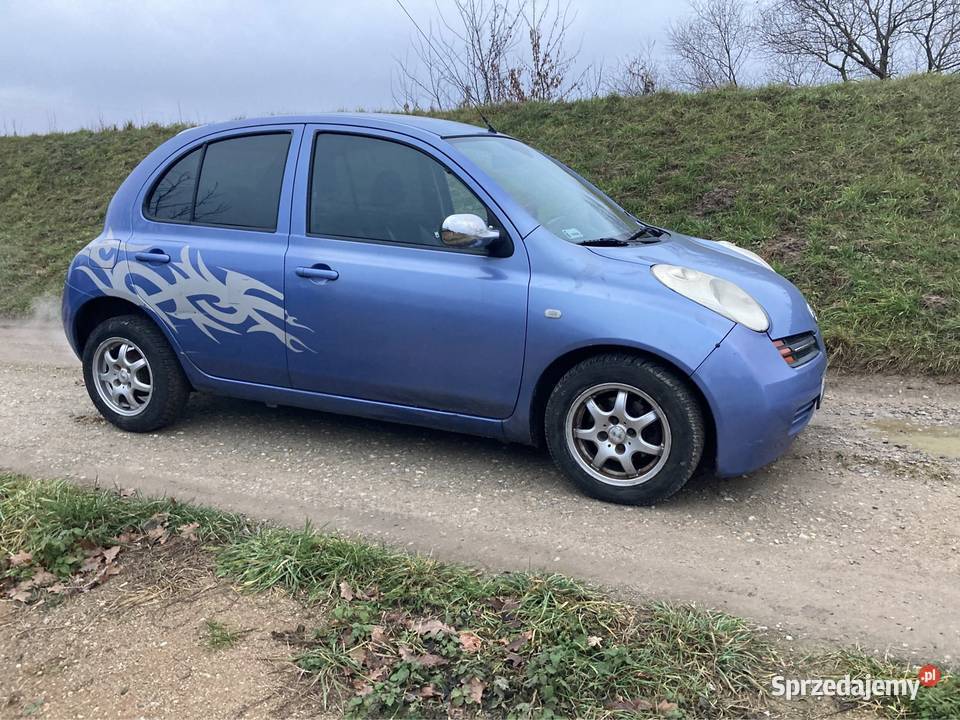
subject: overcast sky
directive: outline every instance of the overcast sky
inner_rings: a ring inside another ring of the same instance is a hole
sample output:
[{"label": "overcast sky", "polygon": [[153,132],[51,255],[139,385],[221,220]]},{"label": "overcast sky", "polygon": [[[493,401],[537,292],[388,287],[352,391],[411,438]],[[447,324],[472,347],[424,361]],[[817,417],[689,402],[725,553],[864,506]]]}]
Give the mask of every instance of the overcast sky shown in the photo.
[{"label": "overcast sky", "polygon": [[[45,132],[133,121],[204,122],[282,112],[392,108],[391,77],[396,57],[404,55],[414,30],[395,0],[87,0],[83,2],[44,0],[0,0],[0,132]],[[569,36],[574,50],[581,42],[580,63],[601,62],[609,64],[639,48],[650,37],[665,46],[662,36],[671,18],[684,11],[683,0],[573,0],[571,6],[577,16]],[[425,26],[436,11],[434,0],[403,0],[408,10]]]}]

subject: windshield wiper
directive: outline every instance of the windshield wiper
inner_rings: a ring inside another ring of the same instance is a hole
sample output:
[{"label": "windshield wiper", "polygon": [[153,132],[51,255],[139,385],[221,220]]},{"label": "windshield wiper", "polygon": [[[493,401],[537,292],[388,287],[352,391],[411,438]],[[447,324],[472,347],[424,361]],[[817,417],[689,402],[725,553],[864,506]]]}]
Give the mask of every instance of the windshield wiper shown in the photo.
[{"label": "windshield wiper", "polygon": [[655,227],[646,225],[624,239],[603,237],[602,238],[590,239],[579,242],[576,244],[583,246],[612,247],[625,247],[636,241],[646,237],[654,239],[647,242],[654,242],[667,232]]},{"label": "windshield wiper", "polygon": [[630,244],[625,240],[613,238],[597,238],[580,241],[577,244],[581,246],[616,247],[625,247]]},{"label": "windshield wiper", "polygon": [[665,231],[655,227],[647,225],[645,225],[623,241],[627,243],[646,237],[655,238],[659,238],[666,233]]}]

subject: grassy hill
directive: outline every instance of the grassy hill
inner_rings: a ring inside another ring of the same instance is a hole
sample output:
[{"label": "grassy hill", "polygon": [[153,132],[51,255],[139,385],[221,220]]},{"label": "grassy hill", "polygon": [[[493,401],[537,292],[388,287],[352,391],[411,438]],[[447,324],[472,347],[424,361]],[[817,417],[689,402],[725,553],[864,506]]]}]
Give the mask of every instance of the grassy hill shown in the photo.
[{"label": "grassy hill", "polygon": [[[488,115],[498,129],[533,144],[574,167],[638,215],[650,221],[703,237],[729,240],[760,252],[803,290],[818,311],[835,367],[957,374],[960,367],[960,77],[917,77],[891,82],[850,84],[798,90],[775,88],[627,99],[614,97],[578,103],[491,108]],[[117,184],[142,156],[179,128],[152,127],[0,139],[0,313],[23,313],[37,294],[58,289],[68,258],[99,231],[106,205]],[[478,123],[476,112],[462,111],[452,117]]]}]

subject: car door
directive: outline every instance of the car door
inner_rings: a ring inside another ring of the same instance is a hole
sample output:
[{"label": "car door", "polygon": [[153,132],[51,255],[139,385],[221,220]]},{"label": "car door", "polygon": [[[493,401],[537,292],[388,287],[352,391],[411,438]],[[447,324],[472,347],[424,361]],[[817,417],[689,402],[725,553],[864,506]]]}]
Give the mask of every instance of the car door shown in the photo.
[{"label": "car door", "polygon": [[132,285],[142,300],[166,323],[191,361],[206,374],[223,378],[276,385],[287,385],[286,350],[289,339],[285,325],[283,303],[283,257],[289,233],[289,209],[302,125],[256,127],[214,135],[185,148],[163,166],[146,186],[134,224],[134,233],[124,248]]},{"label": "car door", "polygon": [[[433,147],[405,136],[383,131],[317,125],[307,127],[299,161],[290,240],[285,262],[286,306],[289,317],[303,327],[307,352],[287,352],[292,387],[335,395],[490,418],[507,418],[515,407],[523,364],[529,267],[527,257],[508,221],[471,179],[457,172],[453,163]],[[439,243],[439,229],[445,217],[458,211],[484,214],[508,236],[502,258],[477,250],[453,250]]]}]

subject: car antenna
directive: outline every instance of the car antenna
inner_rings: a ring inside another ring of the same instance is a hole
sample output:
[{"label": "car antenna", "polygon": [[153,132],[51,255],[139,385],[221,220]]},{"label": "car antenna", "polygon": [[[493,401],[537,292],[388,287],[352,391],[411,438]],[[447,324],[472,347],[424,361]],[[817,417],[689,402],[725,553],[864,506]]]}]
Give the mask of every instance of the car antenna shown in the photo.
[{"label": "car antenna", "polygon": [[[395,0],[403,12],[413,24],[423,39],[432,50],[432,43],[430,39],[407,9],[402,0]],[[480,105],[472,98],[472,93],[468,92],[466,97],[474,106],[490,133],[497,134],[498,132],[486,117],[481,109]],[[438,55],[438,57],[444,65],[446,70],[450,71],[442,57]]]},{"label": "car antenna", "polygon": [[495,134],[499,133],[483,113],[480,104],[474,103],[476,109],[481,118],[485,124],[487,128],[488,132]]}]

